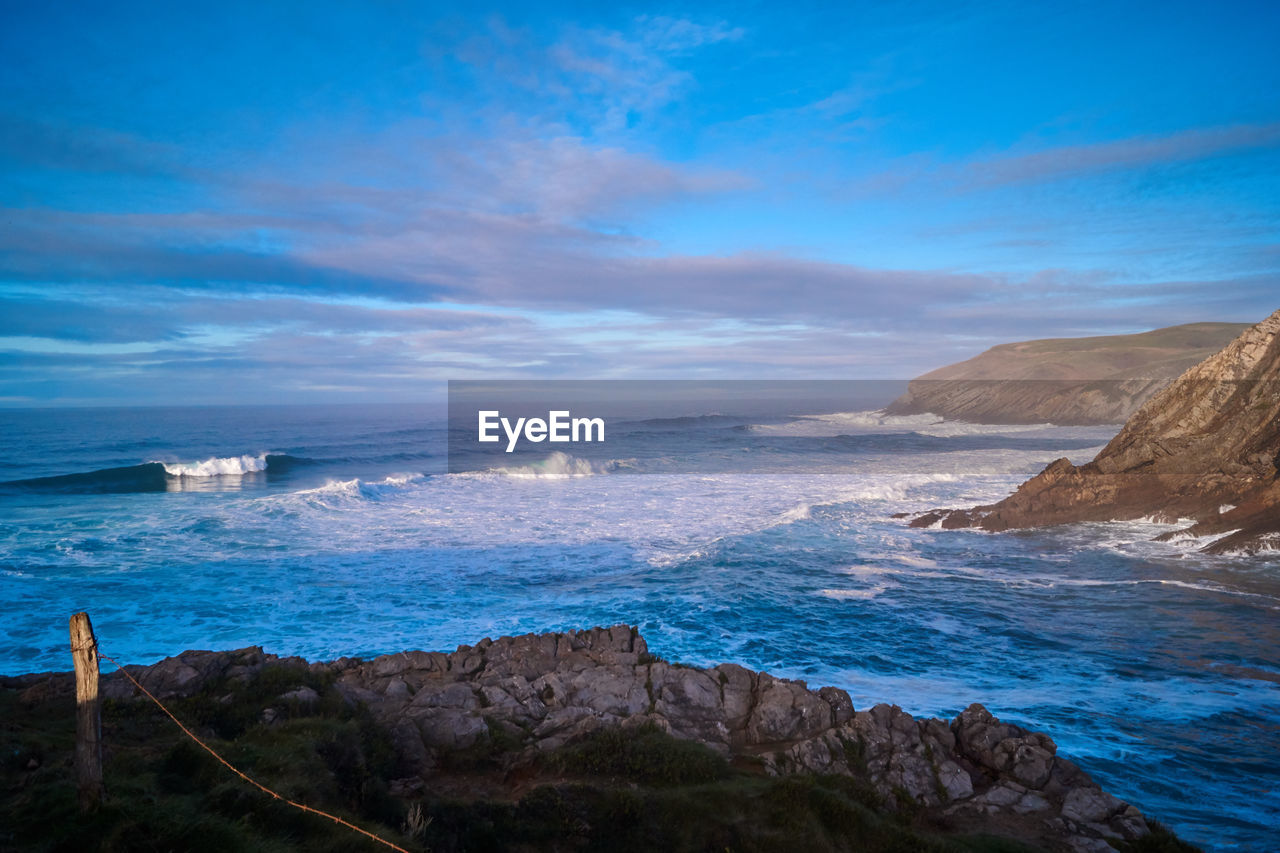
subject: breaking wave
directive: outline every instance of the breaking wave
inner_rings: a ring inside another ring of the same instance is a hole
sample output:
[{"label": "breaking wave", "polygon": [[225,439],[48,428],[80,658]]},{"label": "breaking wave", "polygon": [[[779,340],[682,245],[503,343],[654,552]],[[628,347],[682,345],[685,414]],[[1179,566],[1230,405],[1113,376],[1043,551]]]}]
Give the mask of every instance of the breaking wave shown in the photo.
[{"label": "breaking wave", "polygon": [[356,478],[349,480],[331,480],[318,487],[300,490],[283,495],[269,497],[263,500],[275,501],[300,498],[324,504],[333,499],[343,500],[378,501],[411,485],[426,480],[423,474],[400,474],[390,476],[378,481],[366,481]]},{"label": "breaking wave", "polygon": [[311,462],[307,459],[283,454],[264,453],[255,456],[211,457],[202,461],[187,463],[152,461],[142,464],[61,475],[10,481],[0,483],[0,492],[45,492],[67,494],[101,494],[159,492],[171,490],[178,481],[195,478],[236,477],[267,472],[277,473]]},{"label": "breaking wave", "polygon": [[266,471],[268,464],[266,453],[255,456],[245,455],[234,457],[213,457],[199,462],[189,463],[161,463],[169,476],[180,477],[241,476],[245,474]]},{"label": "breaking wave", "polygon": [[630,466],[626,460],[606,460],[602,462],[594,462],[557,451],[539,461],[521,466],[501,467],[489,469],[478,474],[498,475],[514,479],[549,480],[581,478],[610,473]]}]

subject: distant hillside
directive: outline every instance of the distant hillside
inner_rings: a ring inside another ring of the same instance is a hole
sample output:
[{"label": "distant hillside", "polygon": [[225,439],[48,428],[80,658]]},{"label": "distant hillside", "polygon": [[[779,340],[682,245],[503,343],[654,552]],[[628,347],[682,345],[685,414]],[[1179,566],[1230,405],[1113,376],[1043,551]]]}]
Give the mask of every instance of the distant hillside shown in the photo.
[{"label": "distant hillside", "polygon": [[953,419],[985,423],[1011,424],[1028,423],[1087,424],[1121,423],[1174,378],[1226,346],[1250,325],[1227,323],[1194,323],[1129,335],[1035,340],[999,345],[965,361],[943,367],[910,381],[907,392],[885,410],[890,414],[903,415],[930,412]]}]

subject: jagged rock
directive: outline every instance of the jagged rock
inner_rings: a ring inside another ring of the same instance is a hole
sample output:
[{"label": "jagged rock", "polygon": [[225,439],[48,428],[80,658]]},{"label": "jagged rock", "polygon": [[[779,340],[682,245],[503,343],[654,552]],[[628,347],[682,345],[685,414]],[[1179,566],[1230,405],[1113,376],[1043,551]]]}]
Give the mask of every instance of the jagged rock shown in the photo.
[{"label": "jagged rock", "polygon": [[803,683],[778,679],[763,673],[758,676],[754,708],[746,724],[746,739],[749,744],[762,744],[811,737],[831,726],[831,708],[824,699],[806,688]]},{"label": "jagged rock", "polygon": [[[632,627],[616,626],[573,632],[488,639],[449,653],[406,652],[362,662],[345,658],[317,668],[295,658],[279,659],[256,648],[234,652],[187,652],[149,667],[130,668],[136,677],[159,695],[189,695],[238,671],[256,672],[267,666],[296,667],[300,673],[322,672],[336,678],[332,688],[349,703],[363,704],[388,733],[403,767],[414,772],[394,781],[396,791],[429,789],[434,772],[451,754],[483,745],[499,734],[511,761],[557,749],[603,727],[651,724],[675,736],[699,741],[725,755],[750,758],[777,775],[805,772],[850,775],[866,780],[888,803],[938,809],[984,821],[997,814],[1003,825],[1018,824],[1023,837],[1084,849],[1106,837],[1137,838],[1148,830],[1139,810],[1103,792],[1083,771],[1060,756],[1049,736],[1000,721],[981,705],[972,705],[951,721],[917,719],[888,703],[857,711],[845,690],[829,687],[811,691],[805,684],[726,664],[705,670],[666,663],[649,656],[646,643]],[[280,701],[308,703],[321,699],[311,687],[283,693]],[[280,709],[266,708],[263,723],[280,720]],[[63,677],[51,676],[34,681],[30,689]]]},{"label": "jagged rock", "polygon": [[833,687],[823,687],[818,690],[818,695],[831,706],[832,724],[838,726],[843,724],[853,717],[855,710],[851,699],[846,691]]},{"label": "jagged rock", "polygon": [[1022,814],[1043,811],[1050,808],[1049,802],[1043,796],[1029,792],[1022,795],[1018,802],[1013,807],[1015,812]]},{"label": "jagged rock", "polygon": [[1062,808],[1062,815],[1068,819],[1083,823],[1101,823],[1125,808],[1126,804],[1101,790],[1081,787],[1072,789],[1064,798]]},{"label": "jagged rock", "polygon": [[1166,520],[1193,519],[1194,525],[1166,536],[1219,537],[1204,547],[1206,552],[1254,551],[1280,546],[1280,313],[1276,312],[1240,335],[1219,352],[1186,371],[1137,410],[1111,442],[1090,462],[1079,467],[1059,458],[1001,502],[965,510],[935,510],[912,519],[912,527],[978,527],[994,531],[1086,521],[1126,520],[1150,516]]},{"label": "jagged rock", "polygon": [[937,777],[949,801],[960,800],[972,796],[974,789],[970,775],[954,761],[944,758],[937,763]]},{"label": "jagged rock", "polygon": [[[290,666],[306,669],[310,666],[300,658],[288,658],[282,659],[264,654],[262,648],[257,646],[233,651],[215,651],[189,650],[149,667],[127,666],[129,673],[150,692],[160,699],[190,696],[210,682],[219,679],[243,684],[253,677],[269,662],[277,666]],[[105,698],[121,699],[138,695],[139,691],[122,673],[115,672],[103,677],[101,690]]]}]

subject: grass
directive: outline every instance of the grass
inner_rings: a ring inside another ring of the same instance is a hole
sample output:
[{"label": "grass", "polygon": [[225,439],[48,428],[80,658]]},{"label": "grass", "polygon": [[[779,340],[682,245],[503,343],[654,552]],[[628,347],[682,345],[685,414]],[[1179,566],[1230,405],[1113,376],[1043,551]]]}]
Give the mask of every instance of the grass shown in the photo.
[{"label": "grass", "polygon": [[1031,849],[1007,840],[984,837],[948,837],[908,823],[868,802],[868,789],[846,776],[815,776],[772,778],[733,773],[725,765],[717,781],[682,785],[603,785],[596,781],[568,781],[540,786],[515,803],[427,800],[424,809],[431,819],[423,838],[434,851],[493,851],[513,849],[635,852],[658,850],[685,851],[880,851],[900,853],[1024,853]]},{"label": "grass", "polygon": [[[0,798],[0,850],[84,851],[165,850],[333,851],[386,849],[330,822],[276,801],[239,779],[189,739],[150,702],[105,702],[103,712],[105,802],[94,814],[79,814],[71,764],[75,714],[74,699],[64,696],[25,706],[12,689],[0,689],[0,749],[5,757]],[[387,795],[387,779],[394,778],[395,756],[386,734],[363,711],[346,706],[331,687],[310,678],[304,669],[289,673],[268,671],[248,686],[214,685],[198,696],[169,703],[173,712],[232,764],[287,797],[336,814],[411,850],[421,847],[395,829],[405,824],[407,805]],[[271,699],[303,684],[323,688],[322,701],[308,708]],[[269,726],[261,722],[261,711],[269,705],[279,711],[278,722]]]},{"label": "grass", "polygon": [[615,728],[605,729],[578,743],[567,746],[546,763],[561,773],[621,779],[647,785],[665,787],[712,783],[726,778],[730,773],[727,761],[701,744],[673,738],[650,723],[639,727],[629,729]]}]

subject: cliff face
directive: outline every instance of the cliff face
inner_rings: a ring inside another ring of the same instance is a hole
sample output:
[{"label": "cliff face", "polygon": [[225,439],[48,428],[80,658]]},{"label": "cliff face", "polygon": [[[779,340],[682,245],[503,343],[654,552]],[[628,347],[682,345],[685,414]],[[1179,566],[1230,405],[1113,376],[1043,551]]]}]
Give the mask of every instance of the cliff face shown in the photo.
[{"label": "cliff face", "polygon": [[[1059,754],[1051,737],[999,721],[980,705],[972,705],[953,720],[917,720],[894,705],[857,710],[845,690],[820,688],[727,664],[705,669],[670,664],[653,656],[634,627],[616,626],[573,632],[488,639],[452,652],[403,652],[363,662],[349,659],[311,664],[299,658],[280,659],[255,647],[232,652],[187,652],[149,667],[131,666],[129,672],[158,698],[173,704],[203,691],[220,704],[266,680],[280,695],[265,700],[259,719],[266,728],[315,705],[365,707],[393,744],[401,777],[391,781],[392,794],[512,798],[543,758],[614,728],[642,735],[655,727],[678,738],[703,744],[756,776],[835,775],[869,786],[889,811],[929,814],[957,831],[998,834],[1050,850],[1111,851],[1104,838],[1140,838],[1150,831],[1140,811],[1103,791],[1084,771]],[[22,701],[32,703],[60,693],[70,702],[71,674],[0,679],[0,685],[23,689]],[[457,778],[458,755],[489,754],[501,770],[486,781],[469,772]],[[119,672],[103,678],[103,695],[120,702],[146,701]]]},{"label": "cliff face", "polygon": [[1171,520],[1190,518],[1196,522],[1184,532],[1198,536],[1220,535],[1205,551],[1250,551],[1280,547],[1280,327],[1279,310],[1241,334],[1219,352],[1191,368],[1146,402],[1093,461],[1078,468],[1065,459],[1057,460],[1000,503],[966,510],[939,510],[913,519],[912,526],[979,527],[992,531],[1084,521],[1122,520],[1150,516]]},{"label": "cliff face", "polygon": [[952,419],[983,423],[1051,423],[1069,425],[1121,423],[1177,376],[1225,346],[1248,326],[1240,324],[1200,323],[1165,328],[1134,335],[1028,341],[997,346],[969,360],[938,369],[911,381],[907,393],[887,407],[886,413],[902,415],[930,412]]}]

